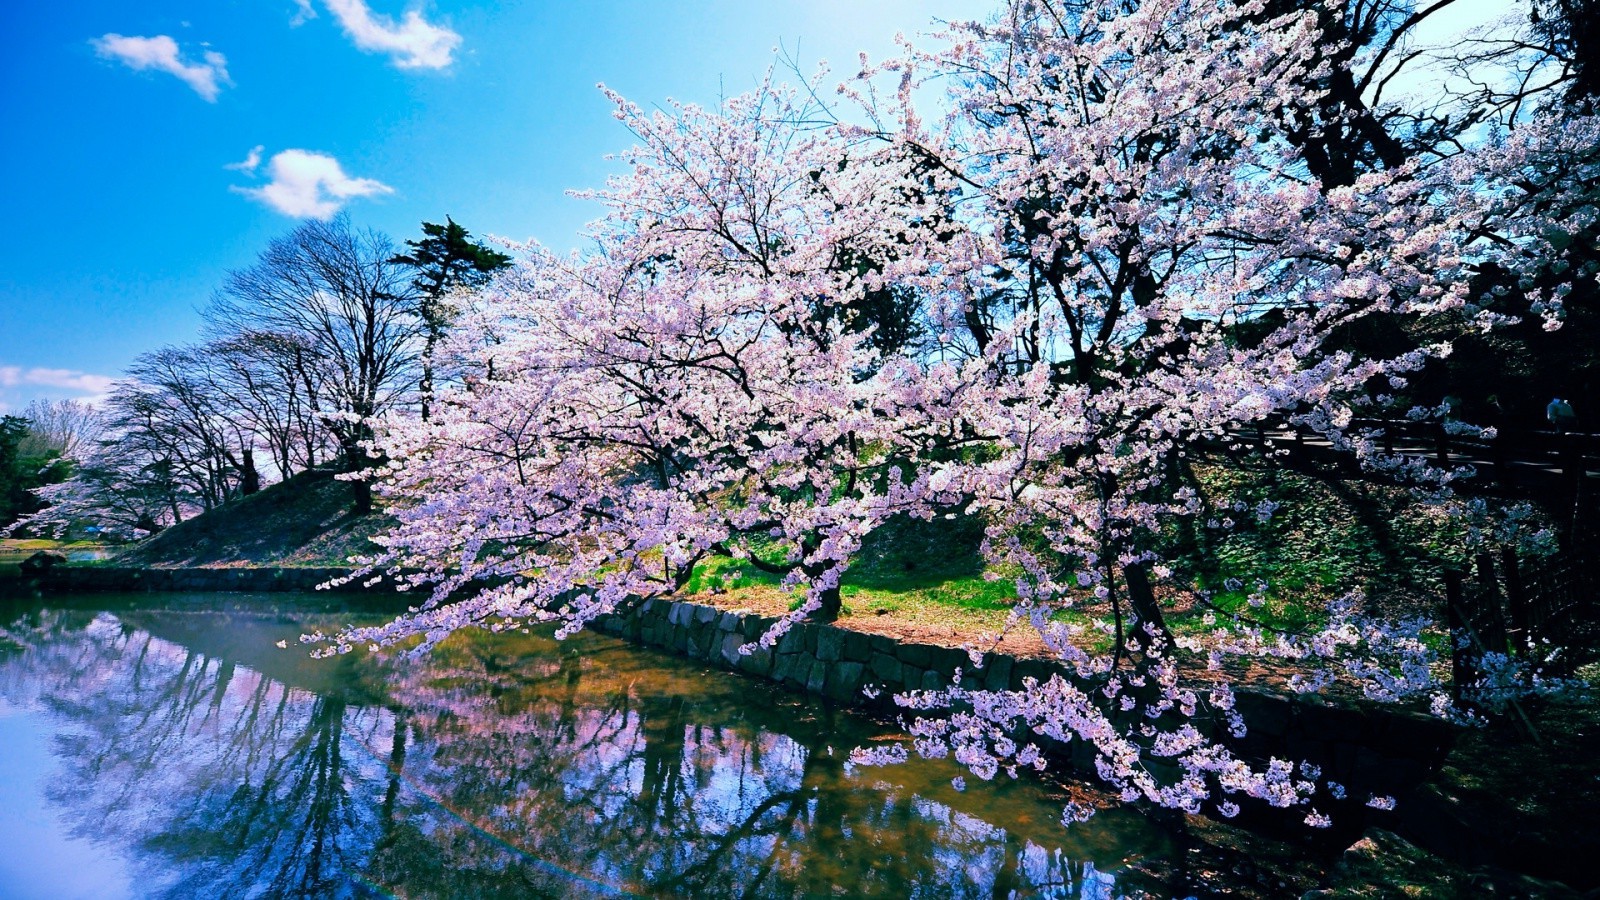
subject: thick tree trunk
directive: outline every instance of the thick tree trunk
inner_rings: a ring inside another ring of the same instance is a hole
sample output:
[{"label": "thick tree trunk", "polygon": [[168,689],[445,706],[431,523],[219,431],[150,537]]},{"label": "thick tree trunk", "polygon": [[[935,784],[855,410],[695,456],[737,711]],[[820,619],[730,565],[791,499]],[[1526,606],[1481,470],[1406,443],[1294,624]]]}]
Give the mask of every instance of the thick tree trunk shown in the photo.
[{"label": "thick tree trunk", "polygon": [[250,449],[243,449],[241,455],[240,480],[240,487],[241,495],[248,496],[260,491],[262,487],[260,473],[255,463],[254,452]]},{"label": "thick tree trunk", "polygon": [[1129,601],[1136,620],[1130,630],[1130,639],[1141,648],[1149,648],[1153,637],[1162,642],[1170,643],[1171,635],[1166,625],[1158,603],[1149,584],[1147,566],[1142,564],[1124,567],[1124,577],[1127,588]]},{"label": "thick tree trunk", "polygon": [[818,598],[821,605],[809,617],[810,621],[823,622],[832,622],[838,619],[842,610],[842,600],[839,587],[835,586],[821,593]]}]

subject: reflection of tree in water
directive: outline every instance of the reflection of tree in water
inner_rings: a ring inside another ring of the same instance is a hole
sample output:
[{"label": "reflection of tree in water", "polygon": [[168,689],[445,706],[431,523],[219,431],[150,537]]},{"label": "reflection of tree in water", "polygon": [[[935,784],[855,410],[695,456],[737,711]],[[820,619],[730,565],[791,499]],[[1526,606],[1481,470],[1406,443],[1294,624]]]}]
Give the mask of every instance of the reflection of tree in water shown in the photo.
[{"label": "reflection of tree in water", "polygon": [[105,615],[85,622],[83,615],[46,613],[27,638],[31,651],[23,661],[28,683],[50,685],[44,707],[74,727],[57,742],[56,754],[66,770],[47,792],[51,800],[65,808],[79,835],[132,847],[159,892],[175,897],[328,897],[354,893],[349,877],[367,857],[374,838],[373,811],[352,800],[352,782],[360,778],[340,744],[345,728],[376,725],[374,710],[352,711],[343,698],[315,695],[266,679],[235,664],[160,639]]},{"label": "reflection of tree in water", "polygon": [[303,730],[285,752],[263,767],[258,782],[246,780],[231,792],[207,792],[186,817],[149,844],[184,864],[187,896],[208,893],[197,888],[230,883],[247,885],[253,877],[274,896],[320,897],[335,894],[350,872],[359,870],[368,850],[361,806],[352,803],[340,743],[346,706],[342,700],[314,699]]},{"label": "reflection of tree in water", "polygon": [[[485,831],[531,858],[518,863],[529,885],[556,894],[597,888],[588,879],[625,890],[683,896],[801,896],[805,895],[988,896],[1044,890],[1068,896],[1109,896],[1110,880],[1090,863],[1071,859],[901,787],[876,787],[844,764],[845,752],[869,733],[849,717],[817,704],[784,704],[751,682],[688,677],[673,669],[639,669],[635,654],[532,641],[519,646],[500,638],[477,637],[448,644],[427,669],[402,670],[392,681],[396,698],[414,710],[420,741],[407,752],[407,778],[442,808],[477,811],[456,820],[455,831]],[[407,889],[422,886],[403,879],[407,842],[438,841],[439,834],[404,828],[374,867]],[[473,867],[476,857],[452,863]]]},{"label": "reflection of tree in water", "polygon": [[[957,808],[1004,816],[1008,810],[948,789],[954,767],[856,772],[843,762],[848,749],[871,735],[858,719],[727,676],[709,676],[589,639],[560,643],[536,637],[459,636],[422,661],[324,661],[339,677],[277,670],[270,659],[237,658],[157,618],[47,612],[11,627],[28,652],[0,659],[0,696],[39,703],[72,727],[55,748],[66,770],[50,794],[85,836],[132,848],[150,883],[171,896],[335,897],[362,894],[361,882],[404,896],[570,896],[624,891],[681,896],[1005,896],[1012,892],[1100,897],[1117,893],[1085,857],[1118,858],[1127,845],[1065,854],[1056,849],[1055,804],[1038,800],[1027,810],[1051,821],[1047,828],[997,827]],[[920,770],[928,786],[879,785],[876,778],[908,777]],[[378,675],[388,682],[387,700],[358,689]],[[286,681],[315,685],[318,694],[259,675],[263,667]]]}]

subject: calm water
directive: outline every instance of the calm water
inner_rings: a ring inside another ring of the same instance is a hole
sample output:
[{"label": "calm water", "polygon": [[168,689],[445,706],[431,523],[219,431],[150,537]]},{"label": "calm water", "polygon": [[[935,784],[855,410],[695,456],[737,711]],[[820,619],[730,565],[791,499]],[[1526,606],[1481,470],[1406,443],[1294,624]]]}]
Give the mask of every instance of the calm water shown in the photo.
[{"label": "calm water", "polygon": [[894,737],[894,727],[770,689],[767,685],[589,635],[560,643],[538,635],[458,637],[423,661],[384,655],[311,660],[293,642],[302,631],[353,618],[279,611],[286,600],[145,597],[0,602],[0,897],[513,897],[626,896],[1155,897],[1193,893],[1156,880],[1182,862],[1171,837],[1138,815],[1113,810],[1067,832],[1058,823],[1062,793],[1029,781],[952,788],[953,764],[923,761],[886,769],[860,769],[845,762],[849,748]]}]

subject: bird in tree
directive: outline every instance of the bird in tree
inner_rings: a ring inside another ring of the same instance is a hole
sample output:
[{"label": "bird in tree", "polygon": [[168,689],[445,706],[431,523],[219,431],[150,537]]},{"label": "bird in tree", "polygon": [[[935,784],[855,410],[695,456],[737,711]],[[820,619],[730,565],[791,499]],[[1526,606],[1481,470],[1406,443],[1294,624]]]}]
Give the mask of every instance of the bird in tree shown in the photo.
[{"label": "bird in tree", "polygon": [[404,242],[411,252],[393,257],[389,262],[410,267],[417,273],[412,283],[417,292],[416,312],[423,324],[425,342],[421,383],[421,418],[427,421],[433,392],[433,360],[436,347],[458,311],[447,299],[452,292],[478,288],[484,285],[495,272],[510,265],[511,257],[473,240],[470,232],[448,216],[444,225],[422,222],[423,239]]}]

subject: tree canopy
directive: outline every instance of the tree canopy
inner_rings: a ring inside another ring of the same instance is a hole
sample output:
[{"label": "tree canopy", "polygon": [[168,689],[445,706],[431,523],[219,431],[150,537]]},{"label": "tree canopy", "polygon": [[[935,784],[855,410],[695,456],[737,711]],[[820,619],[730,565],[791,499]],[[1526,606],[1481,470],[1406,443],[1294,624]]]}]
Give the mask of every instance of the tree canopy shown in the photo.
[{"label": "tree canopy", "polygon": [[[1524,322],[1557,331],[1594,280],[1577,243],[1600,215],[1593,187],[1600,122],[1545,95],[1516,106],[1495,93],[1462,95],[1460,114],[1384,102],[1377,94],[1405,58],[1405,32],[1434,6],[1017,1],[986,23],[955,23],[929,48],[863,67],[830,98],[820,75],[796,88],[768,82],[713,109],[679,103],[653,113],[610,95],[639,144],[623,155],[628,171],[588,195],[605,206],[592,253],[560,256],[534,248],[484,296],[489,310],[441,347],[470,376],[440,392],[433,421],[390,416],[374,435],[387,461],[377,485],[400,522],[372,567],[433,590],[423,607],[386,625],[333,635],[334,649],[422,636],[424,649],[456,628],[558,620],[565,630],[683,587],[704,560],[728,555],[782,576],[799,609],[760,641],[770,645],[797,616],[836,616],[840,582],[868,535],[894,517],[979,519],[991,570],[1015,581],[1014,627],[1033,627],[1075,674],[1013,692],[954,688],[899,698],[908,708],[952,710],[914,725],[919,752],[950,752],[983,777],[1043,760],[1018,732],[1092,744],[1100,775],[1127,799],[1234,813],[1242,796],[1303,811],[1318,826],[1333,788],[1280,763],[1242,761],[1198,723],[1241,730],[1226,677],[1203,690],[1181,675],[1178,659],[1290,658],[1301,690],[1345,680],[1377,700],[1429,697],[1440,715],[1460,715],[1437,682],[1423,618],[1383,616],[1352,590],[1306,629],[1284,629],[1226,610],[1205,637],[1172,635],[1162,606],[1176,596],[1207,604],[1172,549],[1175,530],[1199,540],[1273,517],[1275,505],[1206,495],[1193,466],[1249,429],[1286,426],[1323,438],[1360,470],[1445,509],[1455,473],[1385,447],[1369,416],[1439,421],[1450,411],[1407,394],[1465,338]],[[1352,340],[1367,325],[1391,328],[1399,343]],[[920,105],[935,84],[949,92],[942,116]],[[1484,296],[1484,272],[1509,273]],[[1091,610],[1097,626],[1064,614]]]},{"label": "tree canopy", "polygon": [[6,415],[0,418],[0,535],[24,516],[38,511],[42,504],[36,493],[40,489],[63,481],[72,475],[76,449],[83,443],[94,439],[97,427],[93,411],[84,404],[68,401],[37,401],[29,405],[23,416]]}]

